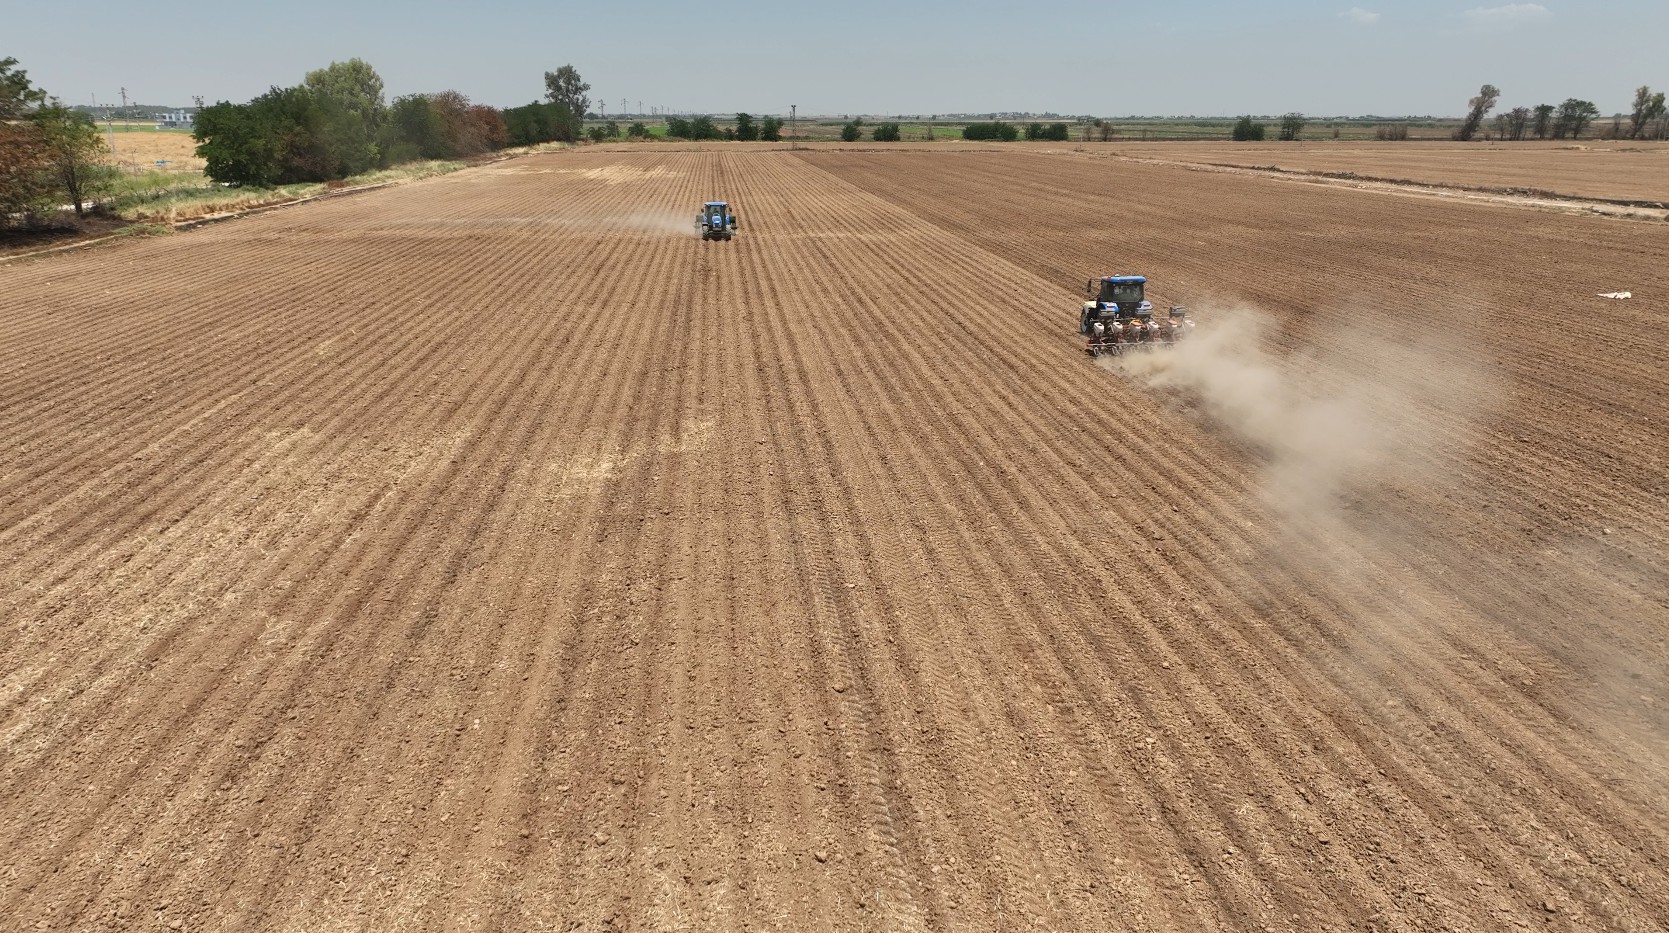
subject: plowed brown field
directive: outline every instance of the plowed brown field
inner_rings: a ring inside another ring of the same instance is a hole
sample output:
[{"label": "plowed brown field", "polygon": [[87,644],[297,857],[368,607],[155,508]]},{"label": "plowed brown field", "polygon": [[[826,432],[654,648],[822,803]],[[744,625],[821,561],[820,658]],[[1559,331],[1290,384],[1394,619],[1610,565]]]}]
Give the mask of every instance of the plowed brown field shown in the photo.
[{"label": "plowed brown field", "polygon": [[[1669,910],[1669,521],[1669,226],[1406,198],[1051,152],[767,151],[553,153],[153,239],[0,266],[0,929],[373,930],[1665,930]],[[1265,337],[1198,366],[1176,387],[1087,361],[1073,332],[1083,280],[1116,270],[1149,274],[1155,299],[1190,303],[1204,348],[1261,312]],[[685,231],[697,203],[715,196],[739,206],[738,240],[704,244]]]}]

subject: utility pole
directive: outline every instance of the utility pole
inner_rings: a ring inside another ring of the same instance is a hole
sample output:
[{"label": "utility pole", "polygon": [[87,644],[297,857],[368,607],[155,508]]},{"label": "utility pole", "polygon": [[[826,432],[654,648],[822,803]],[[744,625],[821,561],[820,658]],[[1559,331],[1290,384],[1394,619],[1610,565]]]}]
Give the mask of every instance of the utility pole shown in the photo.
[{"label": "utility pole", "polygon": [[124,119],[127,119],[128,102],[125,87],[121,87],[120,91],[122,102],[122,111],[124,115]]},{"label": "utility pole", "polygon": [[791,103],[791,131],[790,135],[792,141],[791,148],[797,147],[797,105]]},{"label": "utility pole", "polygon": [[[107,110],[106,117],[107,135],[109,136],[111,155],[114,157],[116,153],[116,143],[111,115]],[[91,97],[93,109],[97,110],[96,94]]]}]

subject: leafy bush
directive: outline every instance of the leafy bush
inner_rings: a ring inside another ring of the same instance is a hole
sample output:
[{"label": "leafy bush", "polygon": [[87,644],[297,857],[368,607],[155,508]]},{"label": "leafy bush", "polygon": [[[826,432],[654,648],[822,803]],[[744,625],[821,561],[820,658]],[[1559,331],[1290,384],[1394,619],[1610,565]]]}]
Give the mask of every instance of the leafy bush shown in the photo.
[{"label": "leafy bush", "polygon": [[1255,121],[1248,115],[1240,118],[1234,125],[1232,131],[1232,138],[1236,141],[1262,141],[1265,137],[1265,125]]},{"label": "leafy bush", "polygon": [[642,138],[650,135],[646,126],[643,122],[639,121],[631,124],[628,128],[627,135],[634,138]]},{"label": "leafy bush", "polygon": [[193,135],[198,142],[197,154],[206,161],[206,172],[215,181],[264,187],[297,182],[323,181],[332,177],[336,164],[325,130],[325,108],[303,87],[275,88],[244,105],[220,102],[197,113]]},{"label": "leafy bush", "polygon": [[723,136],[710,116],[702,115],[694,118],[690,124],[690,138],[696,140],[709,140],[718,139]]},{"label": "leafy bush", "polygon": [[1058,122],[1045,125],[1038,122],[1034,122],[1027,125],[1025,129],[1025,139],[1032,140],[1065,141],[1069,140],[1069,126],[1063,122]]},{"label": "leafy bush", "polygon": [[506,127],[508,145],[527,146],[554,141],[573,142],[577,140],[579,122],[568,108],[561,104],[536,102],[520,107],[508,108],[500,112],[501,119]]},{"label": "leafy bush", "polygon": [[784,122],[778,117],[767,117],[761,122],[760,135],[761,140],[769,142],[777,142],[781,140],[780,132]]},{"label": "leafy bush", "polygon": [[899,142],[901,137],[899,124],[895,122],[877,124],[872,134],[874,140],[878,142]]},{"label": "leafy bush", "polygon": [[1405,121],[1396,123],[1382,124],[1375,127],[1375,138],[1379,140],[1394,141],[1408,140],[1409,124]]},{"label": "leafy bush", "polygon": [[690,120],[681,118],[668,118],[667,123],[667,135],[672,138],[689,139],[694,138],[694,131]]},{"label": "leafy bush", "polygon": [[390,164],[422,159],[435,159],[448,157],[451,153],[452,142],[447,117],[428,95],[414,94],[396,98],[391,105],[383,136],[383,149]]},{"label": "leafy bush", "polygon": [[862,119],[855,118],[841,126],[841,139],[846,142],[856,142],[861,136]]},{"label": "leafy bush", "polygon": [[973,123],[966,125],[963,129],[963,139],[968,140],[990,140],[1013,141],[1018,137],[1019,131],[1017,127],[1001,121],[989,123]]},{"label": "leafy bush", "polygon": [[1279,139],[1283,141],[1296,141],[1307,122],[1303,114],[1296,112],[1290,112],[1282,116],[1279,134]]},{"label": "leafy bush", "polygon": [[746,113],[737,113],[736,118],[736,124],[734,130],[735,138],[740,141],[756,141],[759,137],[759,126],[755,124],[751,115]]}]

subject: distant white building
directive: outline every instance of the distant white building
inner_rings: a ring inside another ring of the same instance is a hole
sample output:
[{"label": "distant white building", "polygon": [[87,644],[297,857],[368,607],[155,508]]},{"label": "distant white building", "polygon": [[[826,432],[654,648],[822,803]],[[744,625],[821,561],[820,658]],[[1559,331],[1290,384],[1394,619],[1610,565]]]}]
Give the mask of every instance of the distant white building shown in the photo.
[{"label": "distant white building", "polygon": [[194,128],[194,114],[184,111],[161,113],[158,117],[157,130],[190,130]]}]

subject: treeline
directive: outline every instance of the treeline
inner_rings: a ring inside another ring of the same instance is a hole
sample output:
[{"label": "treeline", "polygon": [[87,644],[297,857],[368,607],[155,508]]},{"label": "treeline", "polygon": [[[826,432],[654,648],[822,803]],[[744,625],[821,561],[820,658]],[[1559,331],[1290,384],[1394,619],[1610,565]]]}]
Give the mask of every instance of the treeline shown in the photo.
[{"label": "treeline", "polygon": [[[667,120],[667,137],[688,140],[716,140],[780,142],[783,120],[770,115],[757,122],[752,115],[745,113],[736,113],[734,126],[719,127],[710,116],[705,115],[688,118],[673,117]],[[633,124],[633,130],[640,128],[643,124]],[[635,132],[630,135],[647,135]]]},{"label": "treeline", "polygon": [[589,88],[570,65],[546,74],[547,101],[503,109],[471,103],[468,97],[454,90],[401,96],[386,104],[382,79],[370,65],[356,58],[308,73],[300,86],[273,89],[245,104],[220,102],[197,113],[194,135],[208,175],[217,182],[257,186],[330,181],[417,160],[463,158],[513,146],[578,140]]},{"label": "treeline", "polygon": [[[1593,102],[1572,97],[1557,106],[1545,103],[1532,107],[1521,106],[1496,114],[1489,137],[1505,140],[1580,138],[1601,114]],[[1666,107],[1664,92],[1654,92],[1644,85],[1636,89],[1631,111],[1626,117],[1618,113],[1601,137],[1615,139],[1669,139],[1669,111]],[[1464,141],[1475,138],[1484,125],[1485,118],[1495,107],[1502,93],[1495,85],[1484,84],[1477,95],[1468,101],[1468,111],[1463,123],[1454,133],[1456,139]]]},{"label": "treeline", "polygon": [[970,123],[963,128],[962,135],[965,140],[988,141],[1015,141],[1023,134],[1026,140],[1066,141],[1070,139],[1068,123],[1058,122],[1046,124],[1038,122],[1029,123],[1023,128],[1001,121],[996,122]]},{"label": "treeline", "polygon": [[71,204],[77,216],[84,216],[115,178],[115,168],[109,164],[109,149],[90,118],[67,107],[41,89],[33,86],[15,58],[0,59],[0,229],[32,229],[46,225],[60,215],[60,205]]}]

